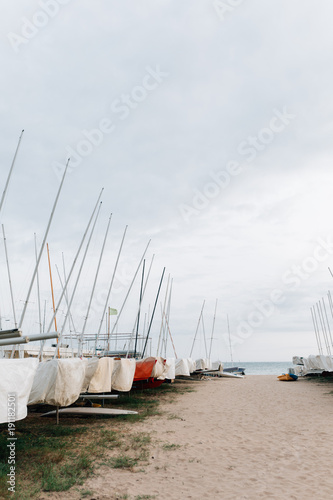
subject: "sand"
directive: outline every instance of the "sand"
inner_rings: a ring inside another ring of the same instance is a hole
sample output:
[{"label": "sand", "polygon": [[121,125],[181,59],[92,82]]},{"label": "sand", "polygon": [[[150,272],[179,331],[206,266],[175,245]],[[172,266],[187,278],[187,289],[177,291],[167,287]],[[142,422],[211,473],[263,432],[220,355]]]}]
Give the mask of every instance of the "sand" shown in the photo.
[{"label": "sand", "polygon": [[[333,497],[332,447],[333,419],[333,402],[332,385],[304,380],[293,382],[279,382],[275,376],[248,376],[243,379],[215,379],[195,383],[196,391],[175,396],[176,400],[163,406],[163,416],[154,417],[135,425],[135,431],[151,433],[152,441],[150,452],[149,465],[136,472],[102,467],[97,474],[86,481],[83,488],[95,492],[85,498],[98,499],[122,498],[126,493],[131,500],[137,497],[175,500],[192,499],[247,499],[252,500],[263,499],[326,500]],[[71,493],[55,495],[52,498],[71,498]],[[167,450],[162,446],[166,443],[180,445]]]}]

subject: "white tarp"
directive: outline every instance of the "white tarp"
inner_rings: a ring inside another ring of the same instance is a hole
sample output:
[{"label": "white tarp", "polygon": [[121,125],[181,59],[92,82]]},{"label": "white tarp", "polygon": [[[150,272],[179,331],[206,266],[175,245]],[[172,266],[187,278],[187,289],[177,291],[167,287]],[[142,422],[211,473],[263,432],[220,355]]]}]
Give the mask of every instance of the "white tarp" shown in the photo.
[{"label": "white tarp", "polygon": [[98,393],[111,392],[112,375],[114,363],[114,358],[104,357],[99,359],[98,365],[96,370],[91,380],[88,388],[88,392],[93,393]]},{"label": "white tarp", "polygon": [[112,390],[115,390],[123,392],[127,392],[131,390],[133,382],[136,367],[136,363],[135,359],[115,359],[113,365],[113,369],[112,373],[111,384]]},{"label": "white tarp", "polygon": [[175,360],[175,375],[178,376],[190,376],[189,361],[189,360],[185,358],[182,358]]},{"label": "white tarp", "polygon": [[54,359],[39,363],[35,376],[29,399],[29,404],[44,403],[57,406],[69,406],[77,400],[80,394],[85,381],[87,364],[82,360],[78,358],[72,358],[70,359]]},{"label": "white tarp", "polygon": [[[10,421],[23,420],[27,415],[27,405],[30,392],[38,365],[38,359],[0,359],[0,423],[4,423]],[[12,409],[13,405],[8,405],[15,402],[15,415],[8,416],[8,409]],[[10,394],[15,394],[15,396],[10,396]]]},{"label": "white tarp", "polygon": [[295,365],[303,365],[303,359],[302,357],[294,356],[292,359],[292,363]]},{"label": "white tarp", "polygon": [[165,377],[164,372],[165,374],[165,359],[161,357],[157,357],[156,359],[156,363],[155,364],[151,375],[153,378],[164,379]]},{"label": "white tarp", "polygon": [[191,374],[192,373],[196,370],[196,361],[191,358],[187,358],[188,368]]},{"label": "white tarp", "polygon": [[176,376],[175,369],[175,358],[167,358],[166,360],[165,367],[166,371],[165,372],[165,379],[172,380],[174,380]]},{"label": "white tarp", "polygon": [[[163,369],[162,373],[158,376],[156,378],[160,380],[170,379],[171,380],[175,378],[175,359],[173,358],[165,358],[167,359],[162,358],[158,358],[158,362],[156,363],[155,368],[160,362],[162,366],[163,364]],[[153,373],[154,375],[154,371],[153,369]]]},{"label": "white tarp", "polygon": [[210,370],[212,365],[210,359],[206,358],[203,358],[196,360],[196,367],[195,369],[196,371],[201,370]]},{"label": "white tarp", "polygon": [[85,375],[83,383],[81,390],[81,392],[87,392],[90,382],[97,369],[99,360],[99,358],[95,357],[93,358],[83,358],[83,362],[85,363]]},{"label": "white tarp", "polygon": [[222,362],[218,360],[219,361],[212,362],[211,365],[211,370],[216,370],[223,371],[223,364]]},{"label": "white tarp", "polygon": [[[303,374],[305,375],[312,372],[321,372],[325,371],[329,372],[333,372],[333,359],[331,356],[321,355],[311,355],[306,358],[304,356],[302,359],[304,365]],[[294,361],[295,357],[292,359],[294,363]]]}]

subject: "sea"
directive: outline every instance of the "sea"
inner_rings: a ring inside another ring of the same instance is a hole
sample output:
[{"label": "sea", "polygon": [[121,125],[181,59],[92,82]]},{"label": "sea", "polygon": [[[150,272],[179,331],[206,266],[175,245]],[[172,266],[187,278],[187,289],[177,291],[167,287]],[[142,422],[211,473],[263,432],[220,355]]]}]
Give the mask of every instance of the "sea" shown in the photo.
[{"label": "sea", "polygon": [[223,362],[223,367],[226,368],[234,366],[245,368],[245,375],[280,375],[284,373],[288,373],[288,369],[293,367],[292,361],[278,362],[237,362],[230,363],[232,362]]}]

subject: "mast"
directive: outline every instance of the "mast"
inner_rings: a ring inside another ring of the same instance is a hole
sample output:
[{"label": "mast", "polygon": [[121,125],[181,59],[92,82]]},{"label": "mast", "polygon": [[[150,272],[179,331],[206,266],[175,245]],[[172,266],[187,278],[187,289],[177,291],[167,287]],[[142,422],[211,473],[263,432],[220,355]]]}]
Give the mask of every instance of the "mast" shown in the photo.
[{"label": "mast", "polygon": [[200,323],[204,308],[205,304],[205,300],[204,300],[201,311],[198,322],[195,334],[193,341],[192,347],[190,353],[190,359],[192,355],[195,342],[199,327]]},{"label": "mast", "polygon": [[228,314],[227,317],[227,321],[228,329],[229,341],[230,353],[231,363],[233,364],[232,348],[231,343],[230,328]]},{"label": "mast", "polygon": [[214,314],[213,321],[211,337],[210,343],[209,358],[210,360],[211,356],[212,345],[214,330],[215,324],[216,314],[218,299],[216,299]]},{"label": "mast", "polygon": [[121,242],[116,261],[114,270],[112,276],[108,292],[103,311],[98,331],[96,336],[95,345],[95,352],[96,354],[97,345],[100,333],[108,305],[109,300],[114,280],[116,271],[118,266],[119,260],[121,253],[124,241],[128,226],[126,224],[125,228]]},{"label": "mast", "polygon": [[142,275],[140,291],[139,308],[137,319],[136,332],[135,342],[134,353],[134,359],[136,356],[137,346],[138,336],[139,324],[140,318],[140,314],[142,299],[143,284],[144,280],[145,263],[145,259],[144,258],[143,263]]},{"label": "mast", "polygon": [[[103,188],[100,193],[93,211],[90,218],[84,234],[83,236],[75,257],[71,268],[62,292],[58,301],[55,314],[56,314],[60,305],[66,290],[67,290],[68,284],[74,269],[77,260],[83,244],[87,234],[96,210],[103,192],[104,188]],[[49,325],[47,333],[49,333],[51,330],[54,318],[53,316]]]},{"label": "mast", "polygon": [[[47,228],[44,237],[40,250],[33,275],[31,281],[29,289],[25,303],[20,320],[19,325],[19,329],[21,329],[25,315],[28,303],[32,289],[37,272],[42,255],[51,224],[54,214],[58,201],[62,188],[65,177],[67,172],[70,159],[68,159],[60,185],[58,191],[51,213]],[[52,325],[53,318],[50,324]]]},{"label": "mast", "polygon": [[[173,340],[171,334],[168,321],[169,323],[171,304],[171,300],[173,283],[173,279],[172,277],[171,282],[169,296],[167,310],[167,312],[165,316],[167,327],[168,331],[169,329],[170,338],[173,345]],[[165,352],[165,358],[167,357],[166,352],[167,354],[167,346],[168,336],[165,328],[165,338],[164,342]]]},{"label": "mast", "polygon": [[[63,269],[64,281],[65,285],[67,281],[66,274],[66,270],[64,257],[64,253],[62,251],[62,259]],[[77,334],[77,332],[73,319],[72,314],[70,314],[70,319],[74,333]],[[66,302],[67,308],[68,306],[69,301],[68,298],[68,289],[66,288],[64,292],[65,292],[64,294]],[[60,282],[63,290],[64,286],[60,277],[60,273],[58,271]]]},{"label": "mast", "polygon": [[[61,287],[62,291],[64,288],[63,283],[61,278],[59,270],[57,265],[56,264],[56,268],[59,280]],[[72,323],[73,330],[76,335],[76,331],[74,323],[72,316],[72,315],[70,312],[69,319],[69,323]],[[72,352],[72,357],[73,355],[73,344],[72,331],[70,326],[70,340]],[[68,294],[66,289],[64,294],[67,307],[68,307],[69,302],[68,299]],[[66,282],[66,278],[65,276],[65,280]]]},{"label": "mast", "polygon": [[[69,316],[72,303],[73,302],[76,291],[81,274],[85,260],[90,244],[94,231],[99,214],[101,206],[101,201],[95,218],[95,219],[86,247],[81,263],[79,270],[71,297],[68,305],[67,312],[65,316],[64,322],[62,326],[60,338],[62,338],[63,333],[66,325],[67,320]],[[83,340],[81,336],[80,342],[80,346],[79,350],[78,355],[82,354],[82,342]]]},{"label": "mast", "polygon": [[145,343],[143,348],[142,357],[143,358],[144,356],[148,341],[151,328],[154,317],[154,315],[156,308],[157,303],[161,287],[162,284],[165,271],[165,267],[164,266],[163,270],[159,286],[152,314],[150,322],[148,329],[146,338]]},{"label": "mast", "polygon": [[320,336],[320,332],[317,318],[315,306],[313,306],[313,319],[315,327],[315,328],[317,331],[318,337],[319,353],[322,354],[323,354],[323,350]]},{"label": "mast", "polygon": [[138,313],[136,317],[134,325],[132,331],[130,339],[128,345],[128,350],[126,358],[127,356],[128,358],[128,353],[130,349],[132,343],[134,332],[135,331],[138,319],[141,309],[143,300],[145,295],[146,289],[148,282],[152,266],[154,260],[155,254],[153,254],[152,258],[147,275],[143,289],[142,296],[141,305],[139,305]]},{"label": "mast", "polygon": [[[36,274],[37,282],[37,291],[38,305],[39,321],[40,331],[40,335],[42,332],[42,327],[41,312],[40,293],[39,274],[38,269],[37,272],[37,276]],[[37,263],[38,256],[37,253],[37,248],[36,233],[34,233],[35,250],[35,254],[36,262]]]},{"label": "mast", "polygon": [[0,204],[0,215],[2,209],[5,198],[9,183],[12,173],[16,159],[19,148],[24,131],[23,129],[19,138],[19,139],[17,147],[12,162],[7,180],[5,186],[1,199]]},{"label": "mast", "polygon": [[[164,317],[167,299],[168,292],[170,279],[170,275],[169,273],[167,284],[165,296],[164,303],[162,311],[162,319],[159,336],[157,349],[156,356],[156,357],[159,356],[160,346],[161,341],[162,337],[162,332],[164,336],[164,323],[163,319]],[[162,340],[162,344],[163,346],[163,342]],[[162,351],[162,347],[161,345],[161,349]]]},{"label": "mast", "polygon": [[[52,277],[51,266],[50,260],[49,247],[47,242],[47,251],[49,268],[50,282],[51,290],[52,302],[54,315],[54,319],[55,331],[58,332],[57,327],[56,314],[55,307],[54,294]],[[59,350],[59,346],[56,351],[54,351],[57,352],[58,359],[60,357]],[[58,337],[56,340],[57,346],[58,344]]]},{"label": "mast", "polygon": [[[173,339],[171,333],[167,317],[165,316],[167,315],[164,315],[166,322],[167,327],[170,337],[171,342],[172,344],[176,359],[178,359],[178,358],[175,347]],[[165,356],[166,358],[166,355]]]},{"label": "mast", "polygon": [[201,320],[202,321],[203,333],[204,342],[205,350],[206,360],[208,356],[207,347],[206,339],[205,328],[203,314]]},{"label": "mast", "polygon": [[87,311],[82,331],[81,338],[81,343],[83,340],[83,338],[85,331],[90,311],[92,301],[100,268],[101,263],[108,234],[111,220],[112,216],[112,213],[109,218],[109,219],[104,239],[100,255],[96,273],[91,293]]},{"label": "mast", "polygon": [[315,320],[314,315],[312,308],[311,306],[310,309],[312,317],[314,328],[317,344],[319,353],[321,354],[322,353],[318,336]]},{"label": "mast", "polygon": [[107,329],[107,351],[111,350],[110,349],[110,314],[111,310],[110,312],[110,307],[108,307],[108,316],[107,320],[108,318]]},{"label": "mast", "polygon": [[324,298],[322,298],[323,308],[325,315],[327,324],[328,334],[329,334],[330,346],[333,346],[332,337],[332,336],[328,319],[328,317],[325,304]]},{"label": "mast", "polygon": [[111,336],[114,332],[118,324],[119,319],[126,303],[131,290],[137,275],[149,246],[149,245],[151,241],[150,239],[145,249],[141,259],[135,273],[123,303],[117,317],[117,319],[112,329],[111,334]]},{"label": "mast", "polygon": [[15,329],[17,329],[17,323],[16,318],[14,301],[13,294],[12,284],[10,272],[8,257],[7,249],[5,231],[3,223],[2,225],[2,230],[3,234],[5,251],[7,267],[8,276],[10,289],[11,298],[13,314],[14,319]]}]

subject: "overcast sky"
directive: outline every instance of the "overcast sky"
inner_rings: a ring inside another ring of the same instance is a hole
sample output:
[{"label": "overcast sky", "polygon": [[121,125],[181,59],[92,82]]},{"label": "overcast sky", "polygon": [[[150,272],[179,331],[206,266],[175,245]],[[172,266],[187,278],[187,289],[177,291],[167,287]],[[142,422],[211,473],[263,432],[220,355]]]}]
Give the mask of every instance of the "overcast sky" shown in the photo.
[{"label": "overcast sky", "polygon": [[[163,268],[167,267],[159,302],[163,303],[169,274],[173,280],[170,325],[178,357],[189,356],[202,305],[207,344],[211,335],[215,303],[218,298],[212,356],[228,362],[230,355],[227,322],[229,316],[233,359],[245,361],[290,360],[292,356],[318,352],[309,308],[326,295],[333,282],[327,267],[333,267],[332,190],[332,103],[333,73],[331,65],[333,38],[331,1],[287,0],[165,1],[44,0],[27,2],[20,0],[3,5],[1,19],[1,154],[0,191],[3,191],[21,130],[25,130],[0,219],[5,227],[17,317],[21,314],[34,266],[34,232],[40,247],[67,158],[72,158],[47,241],[50,247],[55,293],[58,298],[61,290],[55,266],[62,270],[62,253],[69,270],[100,191],[104,187],[101,210],[73,305],[73,315],[79,331],[82,326],[109,216],[113,214],[87,332],[97,331],[123,232],[128,227],[110,305],[119,310],[149,239],[146,268],[155,254],[142,312],[151,312]],[[0,250],[0,306],[3,329],[13,324],[3,241]],[[140,270],[119,323],[119,331],[131,331],[139,301]],[[37,293],[34,286],[23,328],[25,333],[38,332]],[[40,267],[42,305],[47,300],[46,314],[50,322],[51,300],[46,253]],[[200,324],[193,357],[204,357],[204,333]],[[156,347],[162,315],[158,304],[152,331],[153,342]]]}]

